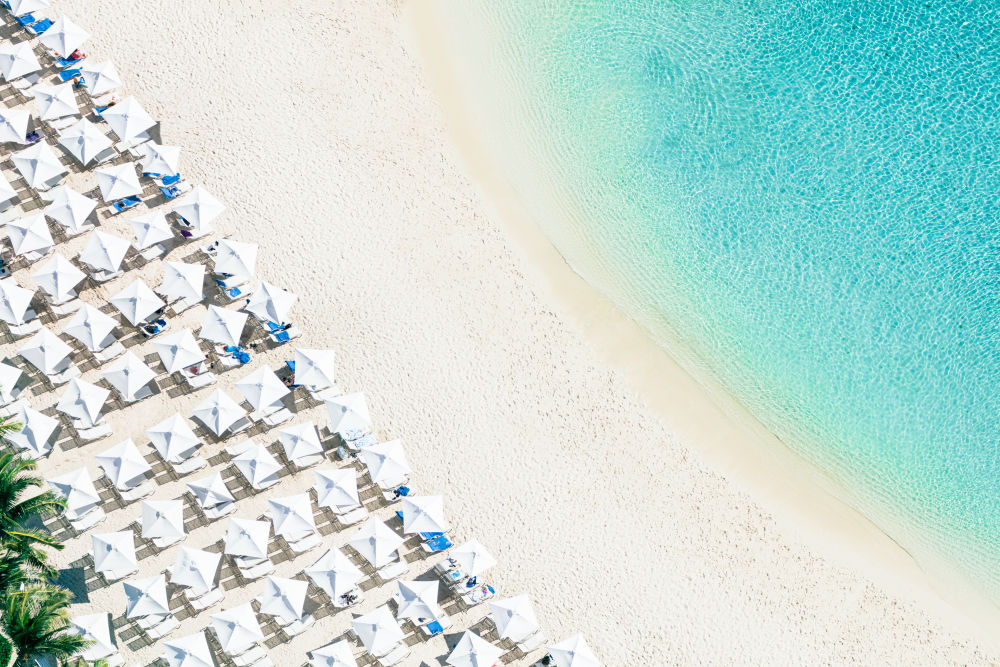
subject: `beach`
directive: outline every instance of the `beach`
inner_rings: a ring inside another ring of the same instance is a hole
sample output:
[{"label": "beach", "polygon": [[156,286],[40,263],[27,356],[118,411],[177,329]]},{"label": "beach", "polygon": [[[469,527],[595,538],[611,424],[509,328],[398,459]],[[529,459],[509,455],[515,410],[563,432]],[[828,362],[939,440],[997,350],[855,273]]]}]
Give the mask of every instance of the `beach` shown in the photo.
[{"label": "beach", "polygon": [[[137,5],[125,0],[60,0],[57,7],[93,33],[85,49],[91,59],[113,59],[128,89],[162,125],[163,143],[182,147],[182,172],[229,205],[219,231],[261,245],[258,274],[300,295],[293,314],[305,347],[337,349],[339,384],[346,392],[366,391],[380,440],[403,438],[413,470],[412,487],[443,495],[457,544],[473,536],[490,548],[500,563],[489,574],[501,597],[530,593],[546,634],[553,642],[582,631],[605,664],[990,664],[1000,661],[1000,650],[986,638],[996,616],[958,611],[892,540],[810,480],[815,475],[724,399],[703,389],[641,338],[641,331],[584,287],[530,227],[475,150],[474,139],[438,99],[448,84],[427,42],[433,28],[406,3],[304,0],[280,5],[262,0]],[[98,475],[91,456],[130,436],[147,452],[143,430],[178,410],[185,414],[208,392],[179,397],[166,393],[109,416],[113,437],[51,457],[39,466],[48,478],[87,464]],[[268,647],[274,662],[294,664],[347,629],[348,614],[327,617],[293,641]],[[257,517],[266,498],[309,489],[314,478],[307,471],[246,502],[239,515]],[[78,613],[123,612],[121,585],[95,590]],[[71,540],[58,565],[75,563],[91,549],[89,535]],[[139,517],[136,505],[114,512],[101,530],[121,529]],[[153,576],[173,561],[171,552],[139,561],[144,576]],[[160,654],[155,646],[136,646],[126,663],[148,664]],[[186,546],[210,545],[220,538],[217,527],[193,532]],[[206,613],[184,621],[176,636],[198,631],[208,623]],[[446,652],[440,636],[418,655],[427,663]],[[155,498],[178,497],[185,479],[160,485]],[[320,555],[315,552],[278,568],[287,577]],[[226,593],[240,603],[258,594],[259,584]],[[278,348],[259,357],[276,368],[290,351]],[[228,391],[243,372],[224,373],[218,385]],[[200,316],[191,312],[178,322],[197,328]],[[125,235],[125,219],[107,226]]]}]

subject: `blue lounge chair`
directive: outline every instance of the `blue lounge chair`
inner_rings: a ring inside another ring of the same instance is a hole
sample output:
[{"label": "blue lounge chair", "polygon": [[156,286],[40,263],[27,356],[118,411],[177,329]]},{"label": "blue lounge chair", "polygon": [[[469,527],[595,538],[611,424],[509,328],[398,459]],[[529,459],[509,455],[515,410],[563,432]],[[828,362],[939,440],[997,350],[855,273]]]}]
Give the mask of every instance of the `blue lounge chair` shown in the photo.
[{"label": "blue lounge chair", "polygon": [[32,14],[29,13],[19,17],[15,17],[16,22],[25,28],[36,21],[36,20]]},{"label": "blue lounge chair", "polygon": [[78,64],[82,62],[83,58],[75,59],[61,58],[55,62],[58,68],[64,69]]},{"label": "blue lounge chair", "polygon": [[94,111],[97,116],[101,117],[102,113],[108,108],[110,107],[106,106],[102,106],[100,107],[95,107]]},{"label": "blue lounge chair", "polygon": [[116,201],[111,205],[115,213],[121,213],[141,203],[141,199],[136,196],[130,196]]},{"label": "blue lounge chair", "polygon": [[287,331],[283,331],[279,332],[273,333],[270,336],[276,343],[281,344],[289,342],[291,339]]},{"label": "blue lounge chair", "polygon": [[166,199],[170,200],[179,197],[182,193],[180,189],[176,186],[171,185],[167,187],[160,187],[159,189]]},{"label": "blue lounge chair", "polygon": [[430,551],[435,553],[437,552],[444,551],[454,545],[446,536],[442,535],[431,540],[425,541],[425,546],[429,548]]},{"label": "blue lounge chair", "polygon": [[276,323],[272,321],[267,321],[266,324],[267,327],[271,333],[277,333],[283,329],[284,325],[282,324]]},{"label": "blue lounge chair", "polygon": [[50,19],[46,18],[29,25],[25,26],[25,30],[30,33],[37,36],[45,32],[54,22]]},{"label": "blue lounge chair", "polygon": [[224,280],[215,280],[216,284],[223,288],[223,292],[225,293],[227,297],[234,300],[235,300],[245,293],[238,287],[226,288]]},{"label": "blue lounge chair", "polygon": [[164,186],[170,186],[175,184],[180,181],[181,175],[179,172],[173,175],[160,177],[161,184]]},{"label": "blue lounge chair", "polygon": [[433,620],[425,626],[426,629],[430,636],[435,636],[443,633],[444,629],[438,620]]},{"label": "blue lounge chair", "polygon": [[294,373],[295,369],[295,361],[293,360],[287,360],[286,359],[285,364],[290,371]]},{"label": "blue lounge chair", "polygon": [[81,69],[66,69],[59,72],[59,77],[61,81],[65,82],[71,80],[75,78],[81,74]]}]

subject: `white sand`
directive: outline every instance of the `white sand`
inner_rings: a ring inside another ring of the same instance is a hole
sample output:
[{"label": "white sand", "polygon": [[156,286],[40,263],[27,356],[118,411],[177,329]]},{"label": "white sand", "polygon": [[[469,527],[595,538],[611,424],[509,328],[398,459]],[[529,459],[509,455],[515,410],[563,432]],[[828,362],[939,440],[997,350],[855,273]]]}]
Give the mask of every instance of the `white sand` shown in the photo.
[{"label": "white sand", "polygon": [[[366,391],[381,437],[403,437],[415,470],[414,489],[445,494],[457,541],[474,536],[493,549],[501,563],[488,576],[503,596],[531,592],[547,634],[555,641],[580,629],[607,665],[720,664],[987,664],[1000,659],[968,622],[921,587],[900,595],[900,586],[860,573],[823,540],[803,534],[772,497],[766,509],[705,463],[703,447],[667,429],[622,373],[603,361],[571,315],[580,312],[554,296],[559,290],[514,242],[462,169],[398,8],[386,0],[329,0],[138,3],[131,0],[59,0],[58,7],[91,31],[90,58],[113,58],[131,91],[163,125],[164,142],[184,147],[182,171],[232,207],[218,226],[263,246],[257,272],[301,295],[294,313],[306,346],[338,349],[343,388]],[[178,408],[186,414],[208,391],[176,398],[164,395],[109,417],[116,434],[102,442],[54,455],[41,466],[47,476],[69,471],[85,462],[97,478],[94,455],[129,435],[148,453],[142,431]],[[340,612],[290,643],[268,649],[276,664],[301,665],[305,653],[344,631],[350,614]],[[121,585],[99,590],[76,613],[125,610]],[[418,646],[409,664],[441,665],[443,639]],[[677,380],[690,414],[718,415],[709,402]],[[138,518],[138,505],[113,512],[99,530],[122,528]],[[221,538],[219,523],[193,531],[185,544],[207,545]],[[126,664],[147,664],[160,654],[159,646],[139,646],[126,654]],[[285,481],[266,496],[290,494],[311,484],[311,472]],[[89,537],[72,540],[59,563],[75,562],[91,547]],[[141,561],[145,576],[172,562],[175,549]],[[317,551],[278,566],[278,574],[292,575],[321,554]],[[259,585],[228,591],[226,608],[257,595]],[[199,630],[209,622],[207,613],[188,619],[172,638]],[[155,498],[178,497],[184,481],[163,483]],[[254,518],[264,509],[264,496],[257,496],[238,515]],[[831,508],[838,536],[842,507],[808,498],[803,503]],[[741,432],[732,423],[700,425],[716,435]],[[276,367],[291,351],[286,348],[257,359]],[[387,598],[386,588],[370,593],[363,610]],[[201,324],[199,308],[172,325]],[[348,531],[325,538],[330,546],[344,543]],[[244,373],[234,370],[219,383],[226,388]],[[39,397],[42,405],[54,403],[58,392]],[[469,622],[486,612],[481,608],[458,622]],[[729,452],[742,448],[738,438],[727,443]],[[298,418],[326,419],[318,410]],[[107,225],[124,232],[124,220]]]}]

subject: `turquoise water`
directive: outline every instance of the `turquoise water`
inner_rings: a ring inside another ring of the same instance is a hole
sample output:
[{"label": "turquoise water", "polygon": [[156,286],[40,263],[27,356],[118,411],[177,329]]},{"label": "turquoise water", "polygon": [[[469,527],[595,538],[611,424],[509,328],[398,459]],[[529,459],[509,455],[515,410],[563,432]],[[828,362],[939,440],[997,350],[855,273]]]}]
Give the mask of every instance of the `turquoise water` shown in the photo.
[{"label": "turquoise water", "polygon": [[1000,170],[1000,9],[986,2],[745,2],[638,0],[470,0],[449,5],[465,56],[462,66],[486,90],[473,109],[489,122],[508,178],[572,266],[639,320],[679,357],[713,376],[793,448],[850,490],[850,500],[925,563],[942,556],[965,572],[995,599],[1000,599]]}]

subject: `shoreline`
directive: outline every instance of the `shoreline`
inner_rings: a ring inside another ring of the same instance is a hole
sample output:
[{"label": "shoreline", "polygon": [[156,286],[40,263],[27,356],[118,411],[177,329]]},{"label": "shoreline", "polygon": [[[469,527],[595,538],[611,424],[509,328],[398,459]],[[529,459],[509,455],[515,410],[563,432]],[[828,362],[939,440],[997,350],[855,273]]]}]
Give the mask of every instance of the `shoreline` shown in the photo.
[{"label": "shoreline", "polygon": [[703,378],[695,378],[650,338],[644,329],[577,274],[535,222],[497,166],[481,137],[485,130],[475,122],[465,99],[471,92],[463,86],[442,36],[444,22],[432,0],[412,0],[403,4],[404,28],[446,119],[453,151],[495,218],[531,271],[531,282],[541,288],[605,364],[620,371],[645,405],[710,467],[738,485],[786,528],[791,528],[813,549],[873,579],[893,594],[916,602],[939,619],[956,620],[993,649],[1000,649],[994,630],[1000,627],[1000,607],[975,591],[973,583],[957,576],[947,577],[946,568],[930,573],[884,531],[841,498],[849,493],[783,443],[721,387]]}]

